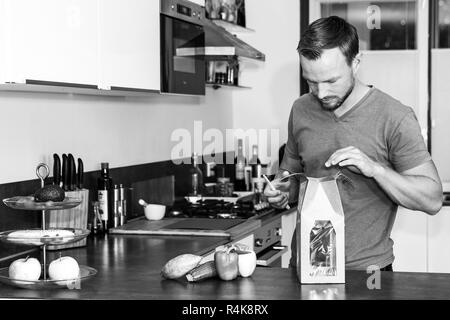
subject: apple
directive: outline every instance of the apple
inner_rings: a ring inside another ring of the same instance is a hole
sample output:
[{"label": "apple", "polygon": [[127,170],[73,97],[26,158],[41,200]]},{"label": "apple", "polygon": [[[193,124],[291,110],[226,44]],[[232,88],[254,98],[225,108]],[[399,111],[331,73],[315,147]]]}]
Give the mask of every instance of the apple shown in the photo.
[{"label": "apple", "polygon": [[57,281],[56,283],[60,285],[68,285],[72,284],[76,282],[79,276],[80,270],[78,263],[74,258],[68,256],[64,256],[54,260],[49,264],[48,270],[48,274],[51,280],[65,280],[63,281]]},{"label": "apple", "polygon": [[35,281],[39,280],[41,273],[41,264],[36,258],[32,258],[26,257],[13,261],[9,267],[9,278],[14,280]]},{"label": "apple", "polygon": [[242,277],[248,277],[252,275],[255,270],[257,262],[256,254],[254,251],[250,250],[251,251],[237,251],[238,255],[238,267],[239,275]]}]

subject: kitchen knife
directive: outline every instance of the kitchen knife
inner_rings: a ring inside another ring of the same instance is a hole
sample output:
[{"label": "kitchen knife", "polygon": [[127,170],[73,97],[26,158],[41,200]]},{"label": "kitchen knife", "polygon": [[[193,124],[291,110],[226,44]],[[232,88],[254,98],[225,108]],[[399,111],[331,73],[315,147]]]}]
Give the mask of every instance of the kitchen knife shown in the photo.
[{"label": "kitchen knife", "polygon": [[78,168],[77,179],[78,183],[77,186],[79,190],[83,189],[84,171],[84,167],[83,162],[81,158],[78,158]]},{"label": "kitchen knife", "polygon": [[59,155],[55,153],[53,156],[54,160],[53,169],[53,184],[57,186],[60,186],[61,178],[61,161]]},{"label": "kitchen knife", "polygon": [[76,182],[76,172],[75,161],[73,155],[69,153],[68,156],[69,174],[68,186],[70,191],[74,191],[75,190]]},{"label": "kitchen knife", "polygon": [[69,177],[69,173],[68,158],[66,154],[63,154],[62,157],[63,162],[62,165],[62,181],[63,185],[62,188],[66,191],[70,190],[69,189],[68,181]]}]

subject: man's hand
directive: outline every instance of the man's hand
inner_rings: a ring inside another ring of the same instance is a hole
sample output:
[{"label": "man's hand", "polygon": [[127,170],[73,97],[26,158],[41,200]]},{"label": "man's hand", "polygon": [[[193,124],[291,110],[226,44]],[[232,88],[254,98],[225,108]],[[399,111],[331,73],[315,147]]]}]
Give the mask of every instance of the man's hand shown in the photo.
[{"label": "man's hand", "polygon": [[327,167],[336,166],[343,167],[347,167],[351,171],[358,174],[361,174],[369,178],[372,178],[379,173],[383,171],[383,167],[379,164],[371,159],[364,153],[358,149],[353,146],[338,150],[331,155],[324,165]]},{"label": "man's hand", "polygon": [[272,186],[276,189],[272,191],[271,185],[267,184],[264,191],[264,195],[266,196],[269,203],[274,207],[278,209],[283,209],[288,205],[289,199],[289,193],[290,183],[289,179],[285,179],[287,180],[282,182],[280,180],[285,176],[289,175],[289,171],[284,171],[280,174],[278,174],[276,178],[272,181],[271,180]]}]

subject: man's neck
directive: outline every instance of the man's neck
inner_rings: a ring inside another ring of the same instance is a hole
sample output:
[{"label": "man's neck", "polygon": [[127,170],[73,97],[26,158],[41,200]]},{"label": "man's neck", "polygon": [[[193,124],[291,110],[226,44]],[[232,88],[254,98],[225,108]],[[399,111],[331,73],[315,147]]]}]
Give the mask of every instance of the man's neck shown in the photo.
[{"label": "man's neck", "polygon": [[338,109],[335,110],[334,113],[337,117],[341,117],[342,116],[353,108],[367,93],[370,89],[370,87],[364,84],[358,80],[357,79],[354,88],[352,92]]}]

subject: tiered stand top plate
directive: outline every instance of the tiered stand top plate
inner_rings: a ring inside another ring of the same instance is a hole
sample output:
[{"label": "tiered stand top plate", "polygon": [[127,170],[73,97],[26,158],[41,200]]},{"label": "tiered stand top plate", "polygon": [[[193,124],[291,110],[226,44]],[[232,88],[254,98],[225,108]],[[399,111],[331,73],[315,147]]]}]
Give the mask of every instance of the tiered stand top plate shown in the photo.
[{"label": "tiered stand top plate", "polygon": [[17,197],[8,198],[3,200],[4,204],[9,207],[14,209],[35,211],[40,210],[61,210],[73,208],[81,204],[82,200],[78,198],[66,197],[63,201],[59,202],[50,201],[44,202],[38,202],[34,201],[34,196],[15,196]]}]

